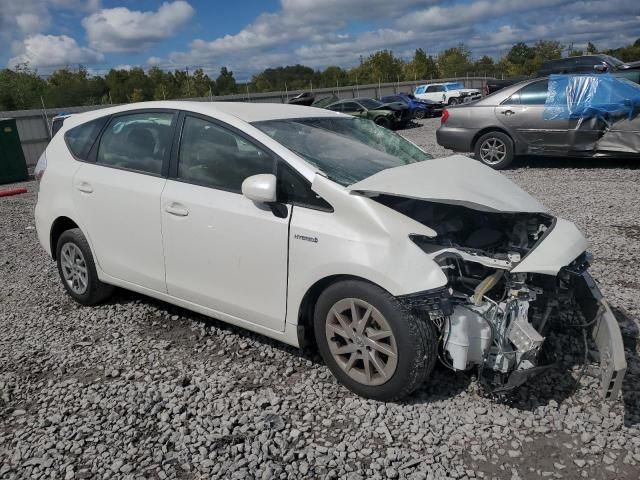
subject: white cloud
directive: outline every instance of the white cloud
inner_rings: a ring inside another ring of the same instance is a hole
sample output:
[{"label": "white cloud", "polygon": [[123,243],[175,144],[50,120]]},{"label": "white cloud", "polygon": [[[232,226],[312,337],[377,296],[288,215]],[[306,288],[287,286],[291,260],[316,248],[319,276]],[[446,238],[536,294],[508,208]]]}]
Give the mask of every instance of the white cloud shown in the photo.
[{"label": "white cloud", "polygon": [[165,1],[157,11],[132,11],[125,7],[120,7],[100,10],[83,19],[82,24],[86,31],[90,46],[95,49],[104,52],[117,52],[142,51],[173,35],[192,18],[194,11],[188,2],[180,0],[169,3]]},{"label": "white cloud", "polygon": [[21,32],[28,34],[39,32],[44,30],[49,24],[50,20],[48,16],[44,16],[38,15],[31,13],[23,13],[15,16],[15,21],[17,25]]},{"label": "white cloud", "polygon": [[79,46],[74,39],[65,35],[59,35],[61,36],[36,34],[25,39],[22,45],[22,51],[16,56],[9,60],[9,66],[14,66],[21,63],[27,63],[31,66],[39,68],[45,67],[59,67],[71,65],[97,63],[103,60],[104,56],[100,53],[88,48]]}]

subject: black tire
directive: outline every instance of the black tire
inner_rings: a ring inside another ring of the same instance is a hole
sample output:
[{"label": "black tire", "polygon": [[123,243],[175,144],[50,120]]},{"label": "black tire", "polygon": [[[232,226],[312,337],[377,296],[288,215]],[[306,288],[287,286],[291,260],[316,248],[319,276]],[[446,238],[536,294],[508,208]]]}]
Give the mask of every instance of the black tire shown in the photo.
[{"label": "black tire", "polygon": [[423,109],[416,109],[414,114],[414,118],[419,119],[424,119],[426,116],[426,111]]},{"label": "black tire", "polygon": [[[56,248],[56,255],[58,270],[61,280],[66,291],[74,300],[83,305],[94,305],[103,301],[112,294],[115,287],[101,282],[98,278],[92,253],[89,244],[80,229],[76,228],[62,233],[58,240]],[[78,248],[82,254],[86,271],[86,289],[81,293],[74,291],[65,278],[63,271],[63,257],[62,250],[67,244],[71,244]]]},{"label": "black tire", "polygon": [[374,122],[378,125],[385,128],[390,129],[391,127],[391,121],[387,118],[382,116],[375,119]]},{"label": "black tire", "polygon": [[458,98],[453,97],[449,99],[448,104],[449,105],[453,106],[454,105],[458,105],[460,102]]},{"label": "black tire", "polygon": [[[427,318],[419,318],[403,308],[396,298],[381,288],[365,281],[347,280],[332,284],[319,296],[314,313],[314,331],[319,351],[325,362],[339,382],[358,395],[380,401],[393,401],[398,400],[410,394],[423,383],[430,374],[437,359],[437,340],[434,328]],[[397,363],[393,372],[384,383],[377,385],[369,385],[357,381],[349,376],[338,363],[331,352],[326,332],[328,317],[331,310],[339,301],[352,298],[366,303],[374,307],[383,316],[391,331],[397,348]]]},{"label": "black tire", "polygon": [[[484,164],[496,170],[501,170],[506,168],[511,164],[514,159],[514,145],[512,139],[507,135],[498,131],[492,131],[481,136],[476,142],[474,146],[474,152],[475,158]],[[490,159],[484,148],[490,145],[500,145],[501,143],[504,147],[504,154],[503,158],[499,159],[497,157],[493,160]]]}]

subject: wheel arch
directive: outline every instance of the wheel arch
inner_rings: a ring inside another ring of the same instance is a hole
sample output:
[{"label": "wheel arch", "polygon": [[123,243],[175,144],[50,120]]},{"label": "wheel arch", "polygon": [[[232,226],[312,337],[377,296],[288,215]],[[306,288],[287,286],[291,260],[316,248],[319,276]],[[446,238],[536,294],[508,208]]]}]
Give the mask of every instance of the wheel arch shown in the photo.
[{"label": "wheel arch", "polygon": [[476,144],[481,137],[486,134],[492,132],[499,132],[505,135],[510,138],[513,144],[515,153],[516,149],[516,143],[512,135],[505,129],[501,127],[495,126],[489,126],[491,127],[486,127],[476,133],[473,138],[471,144],[471,150],[474,151]]},{"label": "wheel arch", "polygon": [[308,288],[302,299],[298,308],[297,318],[298,322],[297,327],[297,332],[299,344],[301,348],[310,347],[315,350],[317,347],[313,325],[313,316],[316,304],[318,299],[324,290],[330,286],[338,282],[348,280],[353,280],[360,281],[374,285],[386,291],[383,287],[375,283],[368,279],[354,275],[346,274],[335,274],[320,279]]},{"label": "wheel arch", "polygon": [[51,254],[53,259],[56,260],[56,249],[58,240],[63,233],[68,230],[76,228],[79,228],[78,224],[73,220],[66,216],[60,216],[53,222],[50,231],[49,239],[50,241]]}]

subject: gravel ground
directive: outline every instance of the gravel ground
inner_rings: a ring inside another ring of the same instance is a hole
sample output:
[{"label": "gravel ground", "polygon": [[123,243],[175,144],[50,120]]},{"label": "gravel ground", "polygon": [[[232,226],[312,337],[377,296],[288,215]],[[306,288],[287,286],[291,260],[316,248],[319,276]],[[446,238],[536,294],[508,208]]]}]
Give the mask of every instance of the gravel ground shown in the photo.
[{"label": "gravel ground", "polygon": [[[591,240],[596,260],[593,269],[623,328],[629,367],[621,400],[611,403],[600,402],[591,366],[578,384],[582,351],[570,337],[560,336],[555,340],[562,354],[561,366],[508,396],[496,398],[485,395],[472,374],[455,374],[439,366],[430,381],[406,402],[383,404],[359,398],[339,386],[316,356],[140,295],[121,291],[107,304],[92,308],[78,306],[63,291],[54,265],[37,244],[32,214],[36,199],[34,183],[27,183],[30,194],[0,199],[0,478],[227,478],[286,479],[345,478],[349,479],[546,478],[638,479],[640,475],[640,364],[638,353],[640,238],[639,169],[631,163],[609,161],[579,162],[525,159],[505,174],[543,201],[556,214],[574,221]],[[434,118],[402,133],[439,156],[448,153],[435,145]]]}]

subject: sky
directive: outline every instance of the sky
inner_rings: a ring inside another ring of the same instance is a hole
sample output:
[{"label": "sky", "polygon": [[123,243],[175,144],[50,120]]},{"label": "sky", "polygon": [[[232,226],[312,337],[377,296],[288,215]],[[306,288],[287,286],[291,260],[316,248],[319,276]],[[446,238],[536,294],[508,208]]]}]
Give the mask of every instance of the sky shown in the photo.
[{"label": "sky", "polygon": [[409,60],[417,47],[435,55],[446,48],[465,42],[476,58],[485,54],[500,57],[517,41],[532,43],[539,39],[555,40],[583,49],[590,40],[600,49],[622,46],[640,37],[640,0],[441,0],[166,0],[0,0],[0,68],[26,62],[42,74],[67,66],[83,65],[96,74],[104,74],[112,67],[119,68],[159,66],[164,69],[201,68],[214,75],[223,65],[232,70],[237,79],[243,80],[268,67],[300,63],[316,68],[336,65],[347,67],[357,64],[360,57],[385,48]]}]

